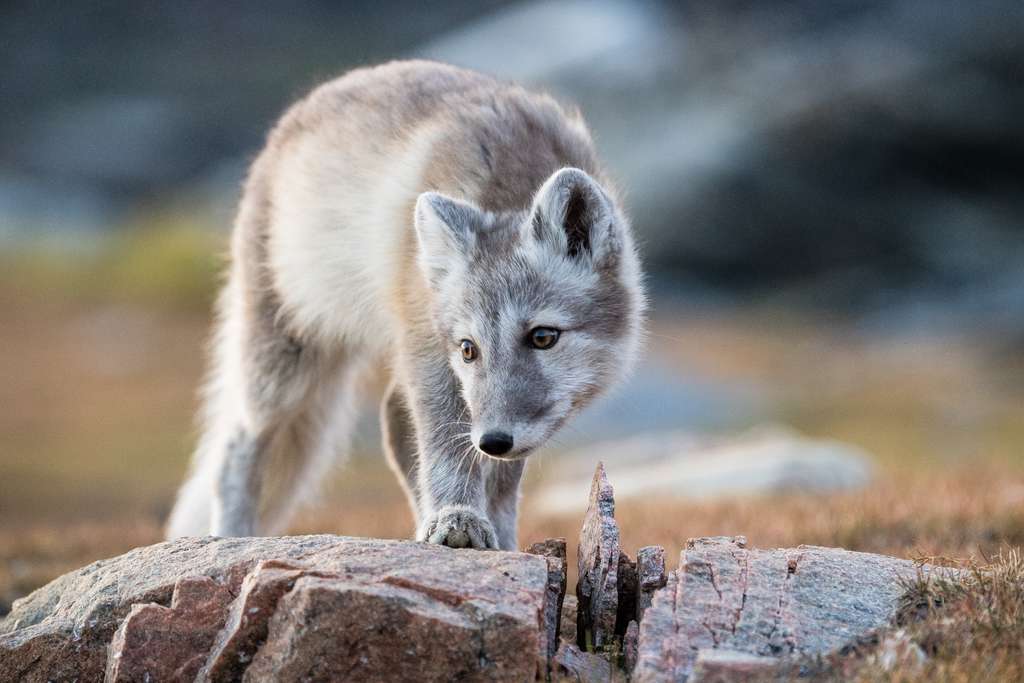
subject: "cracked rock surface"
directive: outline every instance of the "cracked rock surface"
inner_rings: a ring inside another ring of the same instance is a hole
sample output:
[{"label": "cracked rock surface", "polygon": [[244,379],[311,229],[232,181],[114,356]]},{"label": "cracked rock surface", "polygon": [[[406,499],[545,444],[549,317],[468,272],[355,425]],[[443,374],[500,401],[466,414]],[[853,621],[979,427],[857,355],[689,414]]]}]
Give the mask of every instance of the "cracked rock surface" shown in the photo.
[{"label": "cracked rock surface", "polygon": [[636,682],[704,680],[714,671],[714,680],[725,680],[731,670],[735,675],[730,680],[743,680],[755,671],[783,673],[796,660],[834,654],[869,637],[890,623],[898,610],[904,590],[901,580],[915,576],[919,568],[911,562],[877,555],[810,546],[771,550],[749,549],[741,536],[692,539],[681,554],[679,568],[669,573],[665,587],[656,592],[640,623],[637,662],[633,674]]},{"label": "cracked rock surface", "polygon": [[20,601],[0,624],[0,681],[92,680],[159,681],[228,680],[530,680],[546,669],[552,640],[549,563],[546,558],[524,553],[461,551],[419,543],[324,536],[276,538],[186,539],[140,548],[67,574]]}]

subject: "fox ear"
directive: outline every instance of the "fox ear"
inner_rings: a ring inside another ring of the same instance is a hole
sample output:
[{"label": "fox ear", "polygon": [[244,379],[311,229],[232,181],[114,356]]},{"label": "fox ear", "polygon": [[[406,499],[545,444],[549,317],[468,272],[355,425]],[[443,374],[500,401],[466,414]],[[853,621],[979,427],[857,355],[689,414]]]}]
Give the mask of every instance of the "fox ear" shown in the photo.
[{"label": "fox ear", "polygon": [[418,243],[418,259],[422,270],[430,282],[436,282],[452,269],[454,264],[467,258],[474,244],[473,226],[480,218],[480,211],[470,204],[433,192],[424,192],[417,198],[414,220]]},{"label": "fox ear", "polygon": [[621,250],[621,241],[618,233],[617,218],[611,199],[594,179],[582,170],[570,167],[559,170],[548,179],[538,192],[534,201],[531,225],[535,239],[548,243],[572,258],[589,258],[597,265],[605,265],[613,262]]}]

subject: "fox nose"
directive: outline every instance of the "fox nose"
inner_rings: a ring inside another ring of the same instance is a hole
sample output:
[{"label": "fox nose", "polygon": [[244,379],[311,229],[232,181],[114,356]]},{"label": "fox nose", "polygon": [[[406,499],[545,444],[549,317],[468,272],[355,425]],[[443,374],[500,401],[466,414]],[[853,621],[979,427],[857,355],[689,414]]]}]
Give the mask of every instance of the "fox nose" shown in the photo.
[{"label": "fox nose", "polygon": [[510,451],[513,446],[513,437],[508,433],[497,431],[490,431],[481,436],[479,443],[479,447],[484,453],[495,456],[504,454]]}]

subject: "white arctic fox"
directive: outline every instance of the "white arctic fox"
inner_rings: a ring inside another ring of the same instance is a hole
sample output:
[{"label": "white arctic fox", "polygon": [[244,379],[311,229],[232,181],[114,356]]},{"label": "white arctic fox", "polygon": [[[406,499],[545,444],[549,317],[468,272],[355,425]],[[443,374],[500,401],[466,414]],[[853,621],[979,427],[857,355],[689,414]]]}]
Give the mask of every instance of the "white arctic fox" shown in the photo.
[{"label": "white arctic fox", "polygon": [[637,353],[644,302],[640,268],[629,224],[600,168],[589,133],[578,112],[565,110],[551,98],[469,71],[430,62],[399,62],[353,71],[316,89],[281,118],[249,173],[234,230],[230,277],[220,297],[211,367],[202,416],[203,430],[190,477],[180,491],[166,534],[240,536],[279,532],[294,508],[322,476],[351,425],[354,379],[369,365],[391,374],[381,410],[384,449],[412,504],[419,539],[455,547],[515,549],[519,483],[526,457],[573,415],[628,369]]}]

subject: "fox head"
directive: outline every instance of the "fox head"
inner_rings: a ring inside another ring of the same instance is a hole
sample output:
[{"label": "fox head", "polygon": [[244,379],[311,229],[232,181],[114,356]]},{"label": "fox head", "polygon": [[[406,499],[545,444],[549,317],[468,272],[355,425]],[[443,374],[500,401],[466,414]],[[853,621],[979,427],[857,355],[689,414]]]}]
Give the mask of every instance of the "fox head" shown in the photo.
[{"label": "fox head", "polygon": [[471,420],[470,439],[479,450],[494,457],[521,459],[540,446],[564,423],[631,368],[637,354],[645,305],[640,269],[628,223],[608,193],[589,174],[573,167],[557,171],[540,187],[528,211],[494,213],[432,191],[419,196],[415,212],[419,265],[433,293],[433,319],[461,389]]}]

